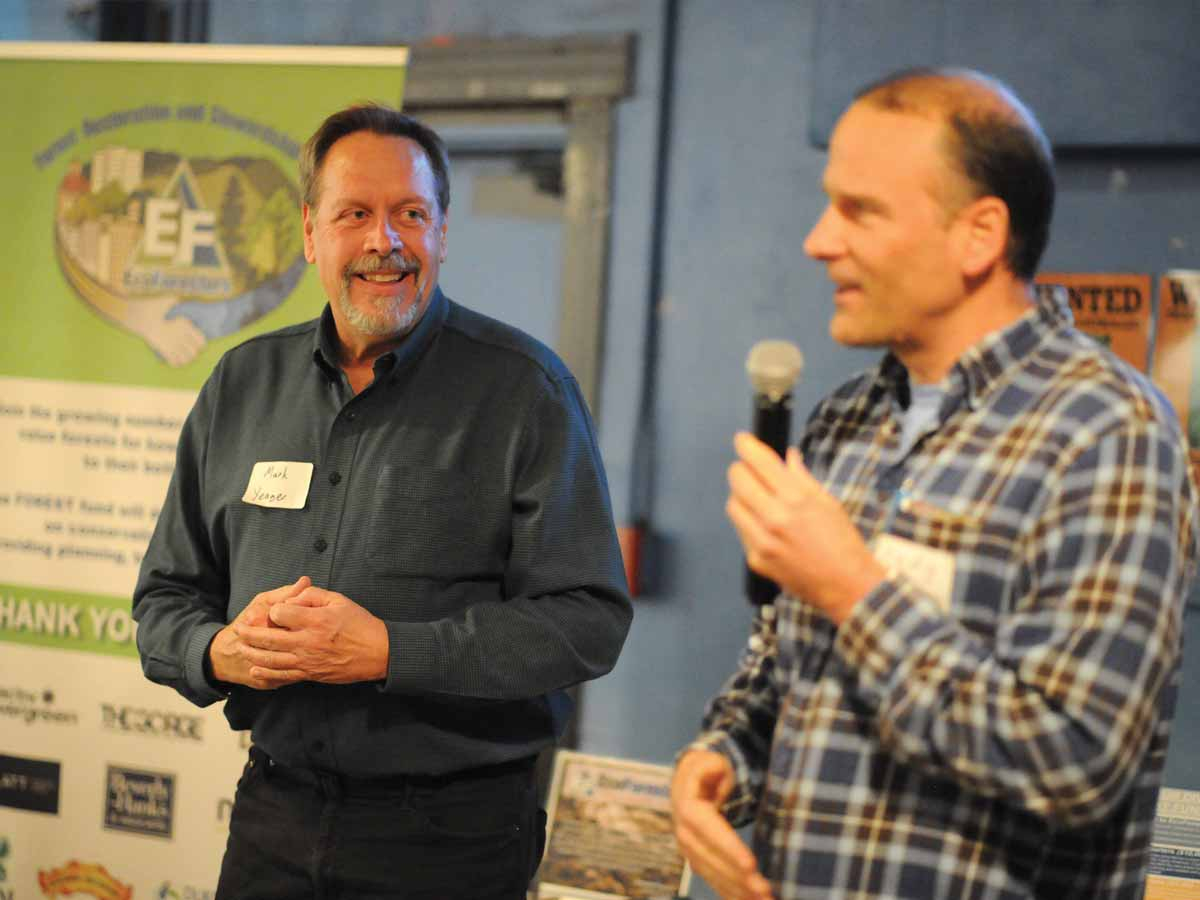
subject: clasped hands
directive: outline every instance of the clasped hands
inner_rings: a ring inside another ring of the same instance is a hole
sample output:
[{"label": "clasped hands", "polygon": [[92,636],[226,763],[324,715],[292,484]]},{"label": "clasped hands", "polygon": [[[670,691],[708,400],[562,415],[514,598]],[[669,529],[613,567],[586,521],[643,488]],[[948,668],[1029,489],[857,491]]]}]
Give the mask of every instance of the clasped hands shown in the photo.
[{"label": "clasped hands", "polygon": [[383,679],[387,674],[388,636],[384,622],[343,595],[314,586],[308,576],[302,576],[295,583],[257,594],[242,612],[215,636],[209,648],[213,674],[219,681],[245,685],[264,691],[303,681],[339,684]]}]

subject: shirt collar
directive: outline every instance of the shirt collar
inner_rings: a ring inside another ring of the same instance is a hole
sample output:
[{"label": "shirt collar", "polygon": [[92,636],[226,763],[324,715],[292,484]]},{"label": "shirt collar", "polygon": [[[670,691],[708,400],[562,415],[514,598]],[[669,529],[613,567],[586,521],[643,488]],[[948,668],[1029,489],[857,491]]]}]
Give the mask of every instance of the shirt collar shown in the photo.
[{"label": "shirt collar", "polygon": [[[963,354],[946,376],[947,398],[944,411],[964,400],[972,409],[977,406],[1005,372],[1055,332],[1074,323],[1066,291],[1040,291],[1030,310],[1008,327],[987,335]],[[876,383],[892,400],[894,406],[901,408],[907,407],[909,399],[908,371],[903,364],[890,352],[885,355],[877,370]]]},{"label": "shirt collar", "polygon": [[[390,369],[393,378],[420,357],[433,341],[444,323],[448,313],[449,301],[442,293],[439,286],[435,286],[429,305],[417,325],[401,342],[398,346],[380,356],[375,362],[375,371],[377,375]],[[340,379],[339,345],[331,307],[328,302],[322,312],[314,335],[313,358],[318,367],[332,380]]]}]

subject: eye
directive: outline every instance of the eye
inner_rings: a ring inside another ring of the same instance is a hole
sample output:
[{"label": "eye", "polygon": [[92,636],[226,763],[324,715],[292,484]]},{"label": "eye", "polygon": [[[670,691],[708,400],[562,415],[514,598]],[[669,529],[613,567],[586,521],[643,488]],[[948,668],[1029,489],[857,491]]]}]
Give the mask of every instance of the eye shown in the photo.
[{"label": "eye", "polygon": [[424,210],[417,208],[405,208],[401,213],[401,220],[408,223],[424,223],[427,219],[427,215]]},{"label": "eye", "polygon": [[860,218],[866,211],[863,203],[859,200],[855,198],[843,198],[837,204],[838,209],[845,218],[853,220]]}]

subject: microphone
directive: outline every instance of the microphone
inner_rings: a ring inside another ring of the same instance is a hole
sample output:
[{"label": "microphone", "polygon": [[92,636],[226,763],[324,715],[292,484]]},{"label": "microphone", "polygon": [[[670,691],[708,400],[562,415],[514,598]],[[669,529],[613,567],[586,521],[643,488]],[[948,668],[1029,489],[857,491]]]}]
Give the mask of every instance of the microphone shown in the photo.
[{"label": "microphone", "polygon": [[[773,449],[780,457],[784,457],[790,441],[792,402],[792,391],[803,367],[803,354],[793,343],[781,340],[763,340],[752,347],[746,361],[746,368],[754,391],[753,434]],[[753,605],[759,606],[771,603],[780,591],[775,583],[747,567],[745,587],[748,601]]]}]

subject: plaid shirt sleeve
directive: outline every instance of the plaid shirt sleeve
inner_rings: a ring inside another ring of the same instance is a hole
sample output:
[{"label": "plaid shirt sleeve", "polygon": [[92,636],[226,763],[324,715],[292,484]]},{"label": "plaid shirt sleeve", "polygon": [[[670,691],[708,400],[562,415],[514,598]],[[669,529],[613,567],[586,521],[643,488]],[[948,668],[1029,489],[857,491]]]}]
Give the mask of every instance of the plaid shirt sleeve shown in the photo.
[{"label": "plaid shirt sleeve", "polygon": [[1183,598],[1195,553],[1195,498],[1178,435],[1143,407],[1099,434],[1080,428],[1068,452],[1061,454],[1035,528],[1018,540],[1024,591],[992,642],[981,641],[902,578],[886,581],[864,600],[839,630],[833,649],[855,698],[874,712],[880,744],[900,761],[929,774],[950,778],[972,792],[1071,827],[1101,821],[1124,799],[1157,724],[1160,696],[1179,659],[1182,604],[1168,598]]},{"label": "plaid shirt sleeve", "polygon": [[735,786],[722,811],[733,825],[742,826],[753,818],[765,778],[780,696],[776,655],[778,646],[775,607],[766,604],[756,614],[751,636],[741,655],[738,667],[721,692],[709,703],[703,723],[704,731],[684,750],[699,749],[720,753],[729,760],[734,769]]}]

